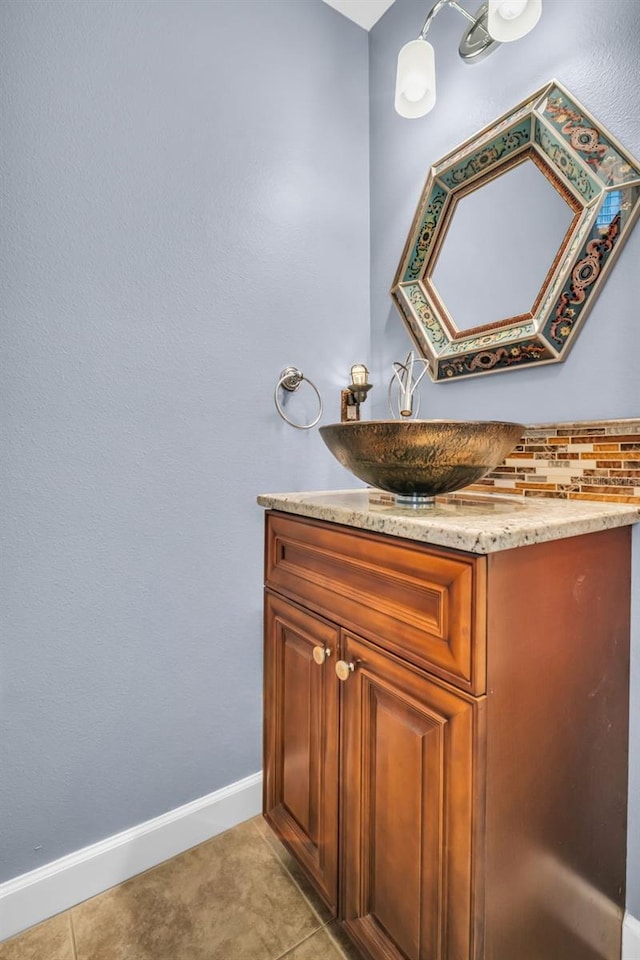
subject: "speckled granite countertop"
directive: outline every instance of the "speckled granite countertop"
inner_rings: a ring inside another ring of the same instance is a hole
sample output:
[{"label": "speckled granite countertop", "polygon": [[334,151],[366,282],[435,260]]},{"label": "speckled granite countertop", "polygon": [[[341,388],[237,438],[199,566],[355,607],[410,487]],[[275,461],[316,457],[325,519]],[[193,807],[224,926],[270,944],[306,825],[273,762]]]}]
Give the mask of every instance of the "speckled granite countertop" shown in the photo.
[{"label": "speckled granite countertop", "polygon": [[261,506],[290,513],[480,554],[485,554],[530,544],[564,538],[640,522],[640,508],[636,505],[613,504],[593,501],[527,498],[517,496],[485,495],[462,492],[438,498],[434,505],[417,509],[369,502],[375,497],[374,491],[358,490],[268,494],[257,497]]}]

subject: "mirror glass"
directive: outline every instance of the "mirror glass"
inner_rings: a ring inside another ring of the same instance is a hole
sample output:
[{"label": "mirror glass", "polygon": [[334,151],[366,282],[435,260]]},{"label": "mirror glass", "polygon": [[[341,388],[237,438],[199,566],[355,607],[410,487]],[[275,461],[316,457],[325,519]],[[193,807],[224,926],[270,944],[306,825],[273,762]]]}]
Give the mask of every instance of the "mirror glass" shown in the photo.
[{"label": "mirror glass", "polygon": [[431,277],[432,284],[457,330],[466,330],[529,313],[574,216],[572,208],[532,161],[528,159],[488,183],[482,188],[462,197],[457,203]]},{"label": "mirror glass", "polygon": [[[640,217],[640,163],[558,82],[553,80],[430,167],[390,291],[402,319],[434,382],[443,382],[565,360],[626,239]],[[605,317],[600,317],[603,338],[612,336]]]}]

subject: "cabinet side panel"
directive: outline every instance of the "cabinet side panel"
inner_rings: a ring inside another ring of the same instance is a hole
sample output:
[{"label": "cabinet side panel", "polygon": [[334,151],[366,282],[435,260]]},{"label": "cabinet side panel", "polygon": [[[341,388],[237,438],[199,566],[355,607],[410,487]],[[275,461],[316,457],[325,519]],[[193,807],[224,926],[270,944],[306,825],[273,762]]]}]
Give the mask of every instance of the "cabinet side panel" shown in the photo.
[{"label": "cabinet side panel", "polygon": [[486,938],[488,960],[619,960],[625,883],[629,662],[630,556],[629,527],[493,554],[488,570]]}]

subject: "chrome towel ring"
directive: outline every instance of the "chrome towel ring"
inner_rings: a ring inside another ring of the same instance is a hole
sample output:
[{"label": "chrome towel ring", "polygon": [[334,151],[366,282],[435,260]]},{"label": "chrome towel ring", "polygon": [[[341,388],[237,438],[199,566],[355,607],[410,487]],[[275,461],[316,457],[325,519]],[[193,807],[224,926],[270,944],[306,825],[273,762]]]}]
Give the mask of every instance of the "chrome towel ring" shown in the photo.
[{"label": "chrome towel ring", "polygon": [[[279,414],[288,424],[297,429],[309,429],[316,425],[321,418],[323,411],[323,403],[318,389],[313,382],[306,378],[302,372],[297,368],[292,366],[288,366],[282,370],[274,392],[274,400],[276,408]],[[307,424],[300,424],[293,421],[284,413],[280,403],[279,392],[281,388],[289,392],[296,392],[299,388],[303,380],[306,381],[315,392],[318,402],[319,407],[317,415],[313,421]]]}]

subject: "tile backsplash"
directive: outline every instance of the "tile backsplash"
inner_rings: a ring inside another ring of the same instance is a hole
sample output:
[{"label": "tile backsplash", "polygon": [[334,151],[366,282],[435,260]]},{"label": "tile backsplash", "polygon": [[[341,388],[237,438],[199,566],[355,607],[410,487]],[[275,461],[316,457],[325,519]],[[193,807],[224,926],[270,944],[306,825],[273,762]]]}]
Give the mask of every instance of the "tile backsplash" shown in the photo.
[{"label": "tile backsplash", "polygon": [[541,424],[528,426],[520,442],[502,464],[471,488],[488,493],[512,493],[527,496],[640,504],[640,419],[630,419]]}]

